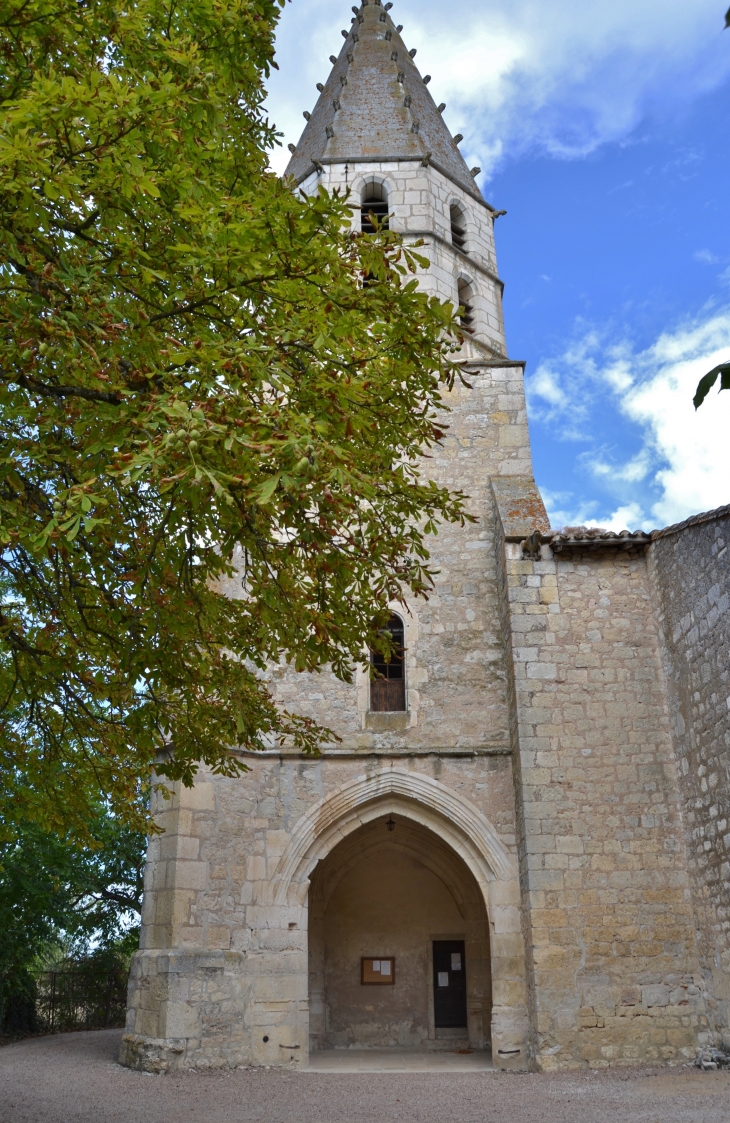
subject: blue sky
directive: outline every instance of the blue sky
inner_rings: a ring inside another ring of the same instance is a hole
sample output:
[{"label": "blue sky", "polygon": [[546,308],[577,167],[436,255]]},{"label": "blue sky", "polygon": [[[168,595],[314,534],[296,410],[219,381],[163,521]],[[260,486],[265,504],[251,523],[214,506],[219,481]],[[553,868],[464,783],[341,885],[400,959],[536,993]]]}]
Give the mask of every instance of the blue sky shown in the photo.
[{"label": "blue sky", "polygon": [[[651,529],[730,501],[730,393],[712,396],[696,415],[690,402],[698,378],[719,360],[730,358],[730,31],[722,32],[725,3],[718,0],[511,0],[396,0],[393,13],[423,72],[431,72],[434,97],[447,101],[446,124],[466,137],[461,146],[468,163],[482,166],[481,186],[488,201],[509,212],[496,224],[499,270],[506,283],[505,316],[510,356],[527,360],[527,389],[535,472],[554,525],[579,524]],[[293,0],[283,15],[277,46],[280,69],[270,86],[269,111],[289,142],[299,138],[302,110],[311,106],[351,14],[343,0]]]}]

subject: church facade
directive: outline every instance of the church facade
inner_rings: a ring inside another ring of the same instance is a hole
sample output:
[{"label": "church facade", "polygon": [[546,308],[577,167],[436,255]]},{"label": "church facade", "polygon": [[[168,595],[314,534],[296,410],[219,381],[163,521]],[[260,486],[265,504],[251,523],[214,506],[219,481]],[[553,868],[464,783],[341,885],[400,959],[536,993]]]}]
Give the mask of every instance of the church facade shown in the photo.
[{"label": "church facade", "polygon": [[149,843],[141,948],[133,960],[122,1062],[145,1070],[246,1065],[306,1066],[311,1052],[332,1048],[490,1049],[497,1068],[541,1070],[649,1062],[688,1062],[702,1045],[730,1043],[730,506],[651,534],[551,528],[533,478],[521,363],[507,358],[494,239],[495,212],[484,200],[388,10],[393,5],[363,0],[296,149],[287,172],[304,192],[347,187],[355,203],[353,225],[367,229],[371,213],[384,216],[431,260],[419,283],[463,309],[465,381],[449,391],[449,431],[426,467],[431,479],[467,493],[476,523],[442,528],[431,550],[438,576],[431,599],[394,607],[391,629],[401,653],[375,680],[363,669],[351,686],[328,674],[302,675],[282,667],[272,672],[272,690],[283,705],[314,717],[341,737],[313,760],[284,749],[243,755],[250,772],[236,781],[201,772],[193,789],[179,788],[157,807],[163,832]]}]

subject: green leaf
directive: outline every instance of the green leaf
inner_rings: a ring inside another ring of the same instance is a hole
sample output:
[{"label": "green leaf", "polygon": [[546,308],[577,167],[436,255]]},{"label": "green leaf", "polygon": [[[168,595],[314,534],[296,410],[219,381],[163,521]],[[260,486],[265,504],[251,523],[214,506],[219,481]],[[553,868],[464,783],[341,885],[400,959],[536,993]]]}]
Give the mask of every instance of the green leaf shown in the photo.
[{"label": "green leaf", "polygon": [[730,389],[730,362],[719,364],[703,377],[698,384],[693,401],[696,410],[701,406],[710,390],[714,386],[719,376],[721,380],[720,390]]},{"label": "green leaf", "polygon": [[270,478],[258,488],[256,502],[260,505],[267,504],[273,496],[279,483],[281,476],[281,472],[275,476]]}]

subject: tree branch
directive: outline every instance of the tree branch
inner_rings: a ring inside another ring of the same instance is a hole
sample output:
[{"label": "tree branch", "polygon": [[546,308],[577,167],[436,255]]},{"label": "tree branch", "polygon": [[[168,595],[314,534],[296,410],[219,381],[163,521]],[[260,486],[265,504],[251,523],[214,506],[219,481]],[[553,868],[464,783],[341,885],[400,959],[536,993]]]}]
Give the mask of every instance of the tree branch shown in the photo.
[{"label": "tree branch", "polygon": [[52,386],[22,375],[17,380],[18,384],[24,388],[45,397],[64,399],[68,397],[75,397],[90,401],[99,402],[114,405],[121,405],[123,401],[122,396],[114,392],[98,391],[82,387],[66,386]]}]

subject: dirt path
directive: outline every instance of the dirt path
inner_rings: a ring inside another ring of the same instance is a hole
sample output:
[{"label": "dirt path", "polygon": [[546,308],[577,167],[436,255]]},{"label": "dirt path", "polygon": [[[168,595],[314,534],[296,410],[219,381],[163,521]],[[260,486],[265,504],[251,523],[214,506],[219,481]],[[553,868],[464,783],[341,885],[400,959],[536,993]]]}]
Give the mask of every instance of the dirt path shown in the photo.
[{"label": "dirt path", "polygon": [[730,1123],[730,1072],[701,1073],[691,1069],[648,1069],[557,1075],[513,1075],[497,1072],[398,1074],[329,1074],[256,1069],[211,1073],[188,1073],[159,1077],[131,1072],[115,1064],[121,1030],[80,1033],[23,1041],[0,1050],[0,1123],[392,1123],[627,1123]]}]

